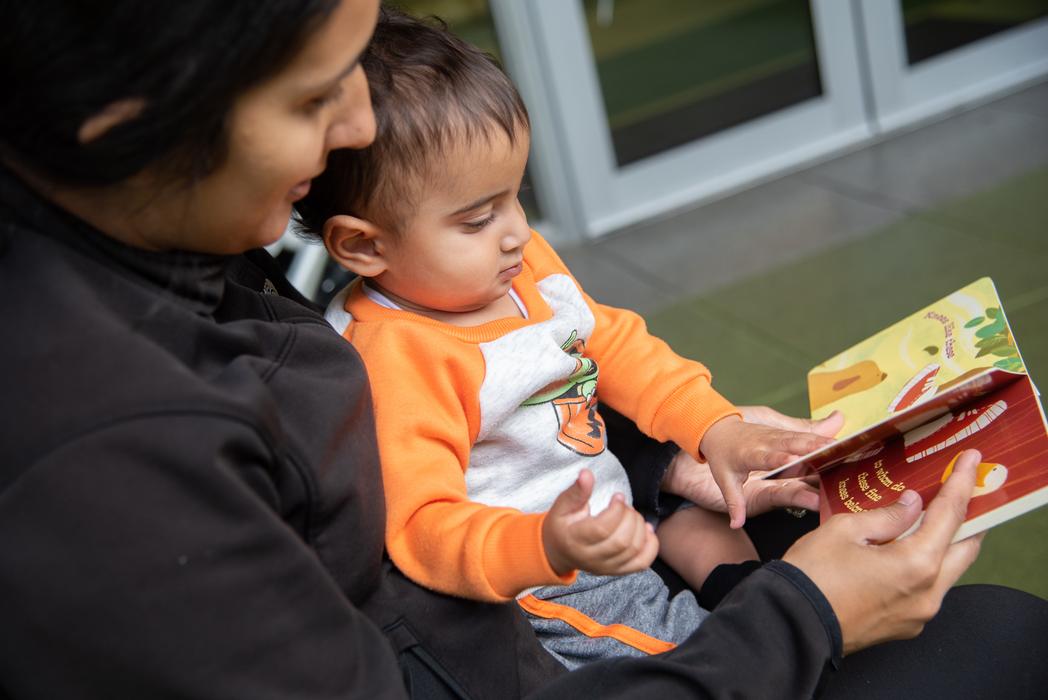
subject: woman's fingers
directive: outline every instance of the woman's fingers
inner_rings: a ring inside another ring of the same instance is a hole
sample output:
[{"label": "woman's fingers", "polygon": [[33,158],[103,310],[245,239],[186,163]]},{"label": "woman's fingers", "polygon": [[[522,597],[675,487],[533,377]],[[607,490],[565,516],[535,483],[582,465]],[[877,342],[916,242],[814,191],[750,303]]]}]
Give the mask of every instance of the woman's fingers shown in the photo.
[{"label": "woman's fingers", "polygon": [[907,490],[891,505],[848,516],[847,522],[850,527],[850,532],[854,533],[854,541],[861,544],[881,544],[893,541],[910,529],[921,514],[921,498],[915,491]]},{"label": "woman's fingers", "polygon": [[811,510],[817,510],[819,506],[819,493],[817,488],[801,479],[766,480],[752,477],[744,486],[747,504],[747,516],[755,516],[779,508],[790,507]]},{"label": "woman's fingers", "polygon": [[810,433],[829,438],[836,436],[844,424],[844,415],[839,411],[835,411],[825,418],[820,420],[813,420],[791,417],[766,406],[740,406],[739,409],[745,422],[758,424],[789,431],[804,433]]},{"label": "woman's fingers", "polygon": [[810,421],[785,415],[767,406],[739,406],[738,408],[745,422],[769,426],[786,430],[801,431],[807,430]]},{"label": "woman's fingers", "polygon": [[979,553],[985,532],[983,532],[950,545],[943,559],[943,563],[936,584],[937,589],[944,595],[957,581],[976,559]]},{"label": "woman's fingers", "polygon": [[835,410],[828,416],[820,420],[809,422],[809,428],[813,433],[829,438],[834,438],[839,434],[845,423],[845,415],[838,410]]},{"label": "woman's fingers", "polygon": [[920,530],[914,535],[937,551],[939,558],[951,542],[966,515],[968,503],[975,485],[977,466],[982,457],[977,450],[967,450],[960,455],[950,476],[943,485],[936,497],[927,505],[925,518]]},{"label": "woman's fingers", "polygon": [[974,483],[974,469],[979,460],[978,452],[968,451],[959,459],[953,474],[927,507],[923,521],[912,535],[897,540],[920,516],[920,498],[915,492],[907,491],[891,506],[861,513],[838,515],[796,543],[783,558],[804,571],[824,594],[837,615],[847,653],[881,642],[916,635],[936,612],[947,590],[970,565],[978,553],[980,541],[978,537],[950,544],[963,520]]},{"label": "woman's fingers", "polygon": [[779,447],[781,451],[788,453],[792,456],[803,456],[816,451],[835,442],[830,438],[809,433],[791,432],[784,432],[781,436],[781,441]]}]

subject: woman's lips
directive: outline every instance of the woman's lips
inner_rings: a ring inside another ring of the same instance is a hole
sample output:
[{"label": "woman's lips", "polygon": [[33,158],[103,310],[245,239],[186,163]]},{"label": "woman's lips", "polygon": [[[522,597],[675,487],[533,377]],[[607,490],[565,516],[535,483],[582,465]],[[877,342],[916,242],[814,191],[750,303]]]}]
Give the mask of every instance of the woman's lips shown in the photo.
[{"label": "woman's lips", "polygon": [[305,197],[309,192],[311,185],[311,180],[304,180],[296,185],[289,191],[289,195],[293,202]]}]

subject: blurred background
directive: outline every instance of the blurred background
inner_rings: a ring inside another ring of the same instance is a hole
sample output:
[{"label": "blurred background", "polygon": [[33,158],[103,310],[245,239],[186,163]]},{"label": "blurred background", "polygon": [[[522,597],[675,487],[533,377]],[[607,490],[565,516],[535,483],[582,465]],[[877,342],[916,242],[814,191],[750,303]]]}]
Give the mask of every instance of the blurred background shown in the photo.
[{"label": "blurred background", "polygon": [[[415,15],[439,15],[459,35],[499,57],[525,97],[534,125],[525,204],[533,226],[554,243],[583,285],[599,300],[640,311],[656,334],[712,369],[715,386],[736,403],[765,403],[795,415],[808,416],[807,369],[982,275],[993,277],[1033,381],[1048,383],[1048,0],[405,0],[394,4]],[[1048,598],[1048,507],[993,529],[966,581],[1004,583]],[[346,282],[320,250],[288,235],[275,249],[299,288],[323,303]]]}]

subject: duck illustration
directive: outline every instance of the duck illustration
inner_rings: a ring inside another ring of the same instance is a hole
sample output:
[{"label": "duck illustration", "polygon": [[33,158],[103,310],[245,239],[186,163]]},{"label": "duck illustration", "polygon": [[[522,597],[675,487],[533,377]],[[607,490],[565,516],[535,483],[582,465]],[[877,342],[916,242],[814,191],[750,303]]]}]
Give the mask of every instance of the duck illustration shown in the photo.
[{"label": "duck illustration", "polygon": [[[972,493],[973,498],[991,493],[999,489],[1007,481],[1008,469],[1003,465],[998,463],[980,462],[977,468],[976,483]],[[953,470],[955,464],[961,453],[959,453],[949,462],[940,481],[945,482]]]},{"label": "duck illustration", "polygon": [[811,411],[815,411],[821,407],[852,394],[864,391],[880,384],[888,377],[873,360],[863,360],[841,370],[813,372],[808,375]]}]

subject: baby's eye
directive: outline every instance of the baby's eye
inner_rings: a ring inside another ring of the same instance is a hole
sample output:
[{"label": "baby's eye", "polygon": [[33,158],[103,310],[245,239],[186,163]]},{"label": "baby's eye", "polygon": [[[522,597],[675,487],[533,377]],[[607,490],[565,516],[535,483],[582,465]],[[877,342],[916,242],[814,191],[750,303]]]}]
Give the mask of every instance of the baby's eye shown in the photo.
[{"label": "baby's eye", "polygon": [[494,221],[495,217],[493,213],[482,219],[465,222],[462,224],[464,228],[471,232],[476,232],[481,230]]}]

